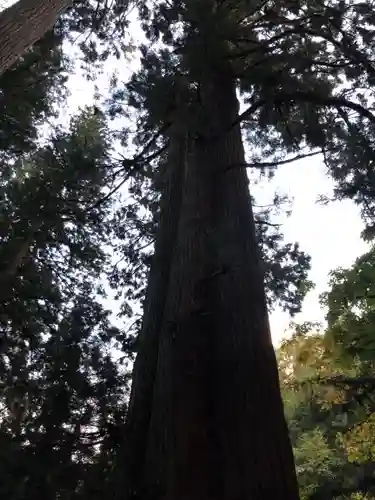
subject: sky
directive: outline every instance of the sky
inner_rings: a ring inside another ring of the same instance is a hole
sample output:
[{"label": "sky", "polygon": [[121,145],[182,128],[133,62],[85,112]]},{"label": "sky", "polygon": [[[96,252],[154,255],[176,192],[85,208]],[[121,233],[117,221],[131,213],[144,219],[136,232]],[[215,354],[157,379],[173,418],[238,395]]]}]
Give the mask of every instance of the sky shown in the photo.
[{"label": "sky", "polygon": [[[287,194],[294,199],[292,207],[293,211],[290,217],[281,217],[282,229],[286,241],[299,241],[302,250],[311,255],[312,261],[312,267],[309,277],[317,286],[305,297],[302,312],[293,319],[297,322],[314,321],[324,322],[325,311],[319,306],[319,295],[326,290],[330,271],[338,267],[349,267],[362,254],[367,250],[369,246],[359,237],[363,227],[358,207],[348,200],[324,205],[317,203],[318,196],[322,194],[331,195],[333,188],[333,183],[327,175],[323,162],[317,157],[312,157],[279,168],[273,181],[263,188],[265,196],[269,195],[276,189]],[[287,314],[277,310],[270,318],[273,341],[277,345],[283,337],[288,334],[288,327],[290,320]]]},{"label": "sky", "polygon": [[[326,290],[329,272],[338,267],[348,267],[369,248],[359,237],[363,227],[358,208],[350,201],[335,202],[325,206],[317,203],[318,195],[332,193],[333,183],[326,174],[324,165],[319,157],[313,157],[280,167],[271,182],[264,181],[261,185],[253,186],[252,191],[259,204],[270,202],[276,190],[293,198],[292,213],[290,217],[282,216],[278,218],[287,242],[299,241],[302,250],[312,256],[312,267],[309,277],[317,286],[306,296],[301,313],[294,318],[295,322],[312,321],[324,321],[324,312],[319,304],[319,294]],[[68,115],[87,105],[92,103],[96,84],[101,94],[105,95],[108,88],[111,74],[117,67],[114,60],[107,64],[103,74],[94,82],[87,82],[78,68],[69,81],[70,95],[68,99],[68,106],[63,110],[61,120],[66,120]],[[290,316],[278,309],[269,316],[273,341],[276,347],[282,338],[290,334]],[[136,59],[126,65],[122,63],[118,70],[119,78],[126,81],[130,73],[139,66]],[[138,27],[134,27],[130,35],[134,42],[141,40],[142,35]],[[14,2],[7,0],[0,0],[0,10],[6,1],[8,5]],[[117,305],[109,302],[107,306],[117,309]]]}]

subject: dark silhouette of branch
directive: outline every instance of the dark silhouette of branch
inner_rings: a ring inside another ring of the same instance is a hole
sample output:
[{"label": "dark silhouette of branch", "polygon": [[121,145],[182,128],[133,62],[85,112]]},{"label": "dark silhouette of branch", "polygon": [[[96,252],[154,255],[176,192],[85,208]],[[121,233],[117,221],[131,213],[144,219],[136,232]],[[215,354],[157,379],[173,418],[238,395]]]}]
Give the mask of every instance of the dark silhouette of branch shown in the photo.
[{"label": "dark silhouette of branch", "polygon": [[323,153],[323,150],[315,151],[296,155],[288,159],[268,162],[259,162],[247,163],[235,164],[231,165],[224,170],[226,171],[231,170],[235,168],[269,168],[286,165],[300,160],[318,155]]},{"label": "dark silhouette of branch", "polygon": [[348,100],[342,97],[324,96],[318,94],[310,91],[296,90],[290,94],[284,92],[266,99],[260,99],[251,105],[248,109],[241,113],[233,123],[231,128],[250,118],[258,109],[266,104],[281,104],[289,102],[290,103],[301,101],[310,102],[319,106],[334,107],[338,109],[343,108],[348,108],[354,110],[363,117],[368,119],[371,123],[375,125],[375,117],[368,109],[357,103]]},{"label": "dark silhouette of branch", "polygon": [[255,224],[260,225],[266,225],[270,227],[280,228],[282,225],[283,224],[273,223],[272,223],[268,221],[259,219],[255,217]]},{"label": "dark silhouette of branch", "polygon": [[262,162],[250,163],[247,165],[251,168],[259,168],[280,166],[289,164],[306,158],[315,156],[323,153],[322,149],[317,151],[315,151],[308,153],[300,154],[296,155],[291,158],[288,159],[271,162]]},{"label": "dark silhouette of branch", "polygon": [[[104,196],[86,210],[89,211],[99,207],[121,188],[129,179],[133,173],[139,170],[140,166],[148,163],[159,156],[163,152],[168,148],[168,144],[159,149],[147,157],[143,159],[142,155],[150,146],[149,142],[141,153],[131,160],[123,160],[127,167],[130,167],[124,178],[112,189]],[[157,137],[153,137],[153,141],[155,141]],[[124,170],[126,167],[124,166],[122,170]]]}]

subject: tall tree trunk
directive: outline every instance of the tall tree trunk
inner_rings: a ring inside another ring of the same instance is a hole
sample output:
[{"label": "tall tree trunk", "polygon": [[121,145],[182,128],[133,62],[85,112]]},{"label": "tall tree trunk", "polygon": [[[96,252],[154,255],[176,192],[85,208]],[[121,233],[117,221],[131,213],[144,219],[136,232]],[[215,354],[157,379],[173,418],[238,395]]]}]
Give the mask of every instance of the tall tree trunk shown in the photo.
[{"label": "tall tree trunk", "polygon": [[[154,254],[148,280],[148,286],[144,309],[143,323],[138,342],[138,354],[134,366],[132,388],[126,423],[124,450],[124,462],[119,464],[120,474],[126,474],[126,486],[125,499],[133,499],[141,487],[141,479],[148,443],[148,438],[152,407],[153,395],[159,349],[159,344],[165,308],[165,303],[169,288],[170,270],[174,252],[180,211],[186,166],[187,136],[175,125],[171,130],[169,136],[170,144],[168,158],[163,174],[163,185],[158,233]],[[123,499],[123,490],[118,490],[119,497]]]},{"label": "tall tree trunk", "polygon": [[[157,364],[152,395],[150,424],[147,433],[147,449],[144,462],[139,471],[139,483],[143,487],[137,492],[141,500],[267,500],[274,498],[285,500],[298,500],[298,490],[291,447],[281,399],[276,361],[270,335],[263,280],[255,234],[255,229],[244,163],[244,150],[239,126],[231,127],[238,114],[238,104],[229,71],[216,73],[211,82],[202,84],[202,94],[205,116],[210,116],[211,130],[206,130],[211,137],[196,139],[190,151],[176,247],[174,251],[162,327],[159,335]],[[219,134],[220,140],[211,138]]]},{"label": "tall tree trunk", "polygon": [[0,13],[0,75],[12,66],[24,52],[43,36],[54,24],[58,17],[71,2],[71,0],[21,0]]}]

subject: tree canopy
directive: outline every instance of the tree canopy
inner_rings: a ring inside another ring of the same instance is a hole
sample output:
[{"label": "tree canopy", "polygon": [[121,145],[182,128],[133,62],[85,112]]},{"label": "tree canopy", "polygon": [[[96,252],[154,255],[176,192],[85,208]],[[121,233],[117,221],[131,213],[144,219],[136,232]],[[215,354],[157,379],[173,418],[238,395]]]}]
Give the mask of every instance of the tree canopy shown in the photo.
[{"label": "tree canopy", "polygon": [[374,323],[371,313],[373,299],[368,290],[371,273],[375,267],[374,253],[373,249],[358,259],[351,268],[333,270],[328,291],[322,295],[322,301],[327,307],[328,326],[323,335],[314,333],[314,325],[297,325],[294,335],[283,342],[278,352],[280,373],[286,410],[293,442],[302,498],[311,499],[330,498],[359,500],[372,498],[375,491],[374,468],[374,442],[373,437],[374,415],[374,353],[371,339]]}]

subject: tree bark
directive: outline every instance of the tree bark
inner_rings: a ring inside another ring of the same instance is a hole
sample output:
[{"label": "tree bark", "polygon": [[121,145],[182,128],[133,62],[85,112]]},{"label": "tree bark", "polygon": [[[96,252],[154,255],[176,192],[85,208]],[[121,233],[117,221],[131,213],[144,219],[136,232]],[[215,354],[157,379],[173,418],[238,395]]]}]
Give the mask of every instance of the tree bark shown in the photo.
[{"label": "tree bark", "polygon": [[[170,146],[167,162],[165,166],[159,225],[154,254],[148,279],[148,286],[144,309],[143,323],[139,337],[138,352],[133,371],[133,380],[125,431],[124,456],[124,462],[119,464],[120,474],[126,474],[125,485],[125,500],[136,498],[142,488],[141,480],[148,443],[148,436],[152,409],[152,405],[160,338],[165,309],[165,303],[169,286],[171,262],[174,254],[178,223],[179,219],[186,166],[187,136],[184,132],[177,131],[175,125],[170,132]],[[124,493],[121,488],[118,492],[120,498],[124,498]]]},{"label": "tree bark", "polygon": [[230,499],[251,499],[264,500],[273,498],[293,500],[299,497],[293,457],[281,399],[276,359],[271,340],[263,279],[246,172],[234,166],[244,164],[245,158],[240,128],[238,124],[230,130],[229,126],[237,121],[239,107],[230,70],[225,68],[213,77],[210,85],[206,85],[204,95],[205,105],[214,125],[211,131],[214,135],[220,135],[220,130],[229,130],[219,141],[206,140],[196,143],[198,162],[207,165],[212,174],[212,228],[215,268],[221,272],[212,283],[211,291],[215,318],[215,332],[213,337],[216,374],[213,379],[216,386],[217,402],[215,406],[215,418],[220,452],[221,478],[216,477],[221,494],[215,498]]},{"label": "tree bark", "polygon": [[25,51],[41,38],[48,30],[52,28],[58,17],[71,2],[71,0],[21,0],[0,13],[0,75],[12,66]]},{"label": "tree bark", "polygon": [[[270,336],[264,288],[246,173],[243,168],[230,168],[244,163],[244,152],[239,124],[230,129],[239,114],[234,84],[226,71],[202,86],[202,96],[205,115],[211,117],[211,127],[206,138],[196,139],[190,150],[176,244],[174,249],[167,296],[158,343],[157,364],[151,368],[154,376],[145,458],[139,470],[137,498],[144,500],[268,500],[272,498],[295,500],[299,498],[293,458],[280,392],[276,360]],[[220,140],[211,139],[221,134]]]}]

